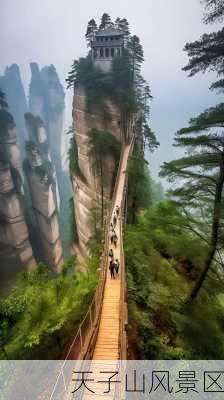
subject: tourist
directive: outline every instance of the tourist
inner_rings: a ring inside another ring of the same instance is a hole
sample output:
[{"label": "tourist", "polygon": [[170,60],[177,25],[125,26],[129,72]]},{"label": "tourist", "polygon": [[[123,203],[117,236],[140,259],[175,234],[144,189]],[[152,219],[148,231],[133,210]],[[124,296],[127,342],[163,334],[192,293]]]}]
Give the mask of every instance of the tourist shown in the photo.
[{"label": "tourist", "polygon": [[112,278],[115,279],[115,272],[114,274],[115,270],[115,264],[113,260],[111,260],[109,266],[110,273],[111,275],[111,280]]},{"label": "tourist", "polygon": [[117,217],[115,213],[114,212],[113,218],[113,222],[114,228],[116,225],[117,221]]},{"label": "tourist", "polygon": [[113,236],[113,242],[116,249],[118,238],[116,234],[116,232]]},{"label": "tourist", "polygon": [[111,240],[111,246],[114,242],[115,235],[114,231],[111,233],[110,242]]},{"label": "tourist", "polygon": [[119,272],[119,268],[120,264],[117,258],[115,261],[115,269],[117,276]]},{"label": "tourist", "polygon": [[113,259],[114,256],[113,251],[114,250],[110,249],[108,254],[111,259]]}]

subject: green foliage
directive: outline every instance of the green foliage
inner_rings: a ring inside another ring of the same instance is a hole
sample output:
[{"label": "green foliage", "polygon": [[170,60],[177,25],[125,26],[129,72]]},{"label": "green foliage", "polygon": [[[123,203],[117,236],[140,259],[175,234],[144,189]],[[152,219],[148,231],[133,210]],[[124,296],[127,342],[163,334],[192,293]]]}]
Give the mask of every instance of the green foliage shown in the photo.
[{"label": "green foliage", "polygon": [[129,23],[126,18],[122,18],[118,17],[117,19],[116,17],[115,24],[115,28],[123,32],[124,33],[124,37],[127,41],[128,37],[129,39],[130,33]]},{"label": "green foliage", "polygon": [[142,154],[138,150],[136,146],[135,148],[133,156],[129,158],[128,165],[128,220],[131,224],[136,222],[136,217],[139,211],[147,207],[151,202],[151,181],[148,167],[146,162]]},{"label": "green foliage", "polygon": [[[221,302],[223,302],[222,287],[218,280],[211,276],[206,288],[200,295],[192,306],[186,308],[182,306],[194,281],[199,266],[203,264],[205,249],[203,242],[185,228],[186,219],[172,202],[163,201],[149,208],[139,219],[137,224],[133,226],[127,226],[125,234],[125,256],[127,272],[128,286],[129,316],[129,347],[134,348],[136,359],[222,359],[224,353],[223,318],[224,314]],[[214,346],[214,340],[217,340],[217,346]],[[133,339],[133,329],[135,334]]]},{"label": "green foliage", "polygon": [[78,175],[81,179],[85,181],[85,178],[81,170],[79,165],[78,154],[78,150],[76,140],[74,134],[70,139],[69,145],[70,144],[68,152],[69,163],[70,173]]},{"label": "green foliage", "polygon": [[151,180],[151,194],[152,202],[153,204],[164,199],[165,198],[164,189],[161,182],[158,182],[152,179]]},{"label": "green foliage", "polygon": [[96,177],[98,176],[99,178],[101,194],[101,229],[103,229],[105,210],[104,190],[107,183],[107,177],[105,173],[107,169],[105,162],[105,155],[111,155],[114,157],[115,165],[114,173],[116,177],[116,173],[120,156],[120,148],[121,146],[117,139],[113,136],[111,132],[103,131],[93,128],[88,132],[89,136],[89,155],[91,159],[94,172]]},{"label": "green foliage", "polygon": [[113,26],[113,23],[112,23],[110,15],[108,13],[104,13],[101,18],[101,22],[99,28],[99,30],[102,30],[107,28]]},{"label": "green foliage", "polygon": [[112,98],[121,110],[124,113],[128,114],[132,113],[137,112],[137,100],[134,86],[133,84],[132,67],[128,51],[124,50],[121,57],[115,57],[112,63],[111,78],[111,94]]},{"label": "green foliage", "polygon": [[5,298],[0,301],[0,346],[1,358],[18,359],[53,359],[61,357],[64,348],[77,328],[79,323],[83,317],[92,298],[97,280],[97,271],[99,260],[98,247],[92,253],[88,262],[88,275],[84,274],[74,273],[75,260],[73,257],[65,263],[61,273],[56,276],[51,273],[42,265],[33,272],[24,272],[21,276],[16,288]]},{"label": "green foliage", "polygon": [[[215,32],[203,34],[200,39],[194,42],[186,44],[184,50],[188,53],[189,59],[189,63],[182,69],[189,72],[189,76],[193,76],[199,72],[216,71],[219,79],[210,86],[211,90],[215,89],[223,92],[224,86],[223,71],[224,73],[224,52],[223,48],[224,38],[224,28]],[[205,23],[209,23],[218,21],[222,21],[224,16],[224,6],[222,0],[202,0],[205,4],[206,9],[207,13],[205,14],[204,21]]]},{"label": "green foliage", "polygon": [[190,121],[190,126],[179,131],[175,137],[175,145],[186,149],[185,156],[180,159],[163,164],[161,172],[161,176],[167,176],[171,182],[176,182],[181,179],[181,186],[173,186],[169,193],[186,212],[189,216],[189,224],[200,237],[208,244],[207,255],[201,275],[190,297],[194,299],[201,287],[214,260],[217,251],[222,248],[223,226],[223,220],[224,216],[222,211],[224,202],[223,190],[224,186],[224,138],[222,129],[217,130],[217,124],[221,129],[223,122],[220,127],[222,104],[216,108],[212,108]]},{"label": "green foliage", "polygon": [[78,240],[79,240],[77,231],[77,227],[75,215],[74,203],[74,199],[72,197],[69,201],[70,217],[69,219],[70,223],[70,240],[71,244],[78,244]]},{"label": "green foliage", "polygon": [[141,65],[143,63],[144,59],[144,54],[142,46],[140,42],[140,39],[135,35],[128,40],[127,47],[129,53],[130,61],[131,59],[132,71],[132,75],[133,79],[136,79],[137,78],[139,73],[140,73]]},{"label": "green foliage", "polygon": [[98,28],[97,27],[96,21],[93,19],[91,19],[88,23],[86,32],[85,36],[87,41],[88,47],[91,47],[91,41],[94,35]]},{"label": "green foliage", "polygon": [[90,155],[96,155],[95,163],[96,162],[98,161],[98,155],[108,154],[113,155],[114,159],[117,164],[119,162],[121,146],[117,139],[116,138],[112,133],[108,131],[104,131],[93,128],[88,132],[89,138],[90,151]]},{"label": "green foliage", "polygon": [[[121,56],[114,57],[112,61],[112,67],[110,71],[105,73],[98,67],[95,66],[90,52],[86,58],[82,58],[74,61],[70,71],[66,80],[69,88],[81,85],[85,88],[86,96],[86,103],[87,111],[102,114],[106,122],[111,119],[107,100],[111,100],[120,110],[121,117],[120,124],[124,142],[129,141],[129,125],[134,114],[138,115],[139,120],[137,134],[141,143],[142,152],[147,145],[152,152],[159,145],[154,134],[151,130],[148,123],[149,113],[149,100],[152,98],[149,87],[141,75],[141,67],[144,60],[143,48],[138,37],[130,35],[129,24],[125,18],[117,18],[114,24],[112,23],[108,14],[104,14],[101,20],[101,24],[99,30],[107,26],[111,26],[124,32],[125,47],[122,52]],[[97,29],[96,21],[92,19],[88,23],[86,36],[89,43],[91,42]]]},{"label": "green foliage", "polygon": [[204,17],[204,22],[206,23],[210,23],[219,22],[223,21],[224,13],[224,5],[222,0],[203,0],[204,5],[205,3],[206,13]]},{"label": "green foliage", "polygon": [[107,108],[105,104],[105,100],[109,95],[111,87],[111,83],[108,75],[106,74],[98,68],[93,65],[92,59],[90,55],[85,58],[80,58],[79,61],[74,61],[71,71],[66,81],[67,81],[68,87],[74,86],[75,84],[84,86],[86,92],[87,110],[92,111],[99,109],[103,112],[107,113]]}]

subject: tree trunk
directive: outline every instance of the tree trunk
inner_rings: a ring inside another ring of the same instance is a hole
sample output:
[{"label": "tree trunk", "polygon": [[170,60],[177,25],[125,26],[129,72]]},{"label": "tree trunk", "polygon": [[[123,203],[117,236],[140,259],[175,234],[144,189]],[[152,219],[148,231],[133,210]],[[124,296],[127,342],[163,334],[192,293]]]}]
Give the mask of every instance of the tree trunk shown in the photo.
[{"label": "tree trunk", "polygon": [[218,241],[218,236],[220,223],[221,213],[222,193],[224,185],[224,161],[221,162],[218,181],[216,187],[214,206],[213,217],[212,229],[210,242],[210,246],[207,257],[205,262],[205,266],[203,270],[190,295],[189,302],[193,301],[197,297],[198,293],[202,286],[210,268],[216,252]]}]

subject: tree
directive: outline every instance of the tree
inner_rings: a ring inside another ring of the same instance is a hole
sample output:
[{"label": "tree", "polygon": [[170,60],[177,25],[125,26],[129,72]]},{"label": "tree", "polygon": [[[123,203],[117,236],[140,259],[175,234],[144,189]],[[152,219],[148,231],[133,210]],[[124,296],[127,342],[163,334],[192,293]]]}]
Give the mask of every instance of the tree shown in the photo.
[{"label": "tree", "polygon": [[[223,92],[224,88],[224,80],[222,77],[224,73],[224,27],[223,29],[207,34],[202,35],[200,39],[194,42],[185,44],[184,50],[188,53],[189,59],[189,63],[182,69],[189,72],[189,76],[193,76],[199,72],[205,72],[211,70],[217,72],[217,76],[222,79],[220,79],[211,85],[210,89],[217,89]],[[205,7],[208,12],[204,18],[204,23],[209,23],[218,21],[223,20],[224,14],[224,5],[223,0],[203,0]]]},{"label": "tree", "polygon": [[104,216],[104,187],[106,183],[106,177],[104,171],[104,165],[103,161],[106,154],[111,154],[114,156],[115,162],[119,160],[120,147],[119,143],[116,139],[110,132],[104,131],[100,131],[94,128],[89,131],[89,147],[90,145],[89,155],[92,160],[92,165],[95,173],[99,173],[100,180],[101,198],[101,227],[103,230]]},{"label": "tree", "polygon": [[224,11],[224,5],[223,0],[203,0],[204,4],[205,4],[205,8],[207,12],[204,17],[204,22],[207,23],[219,22],[223,21]]},{"label": "tree", "polygon": [[101,22],[99,28],[99,30],[102,30],[109,27],[113,26],[113,21],[112,23],[111,18],[109,14],[108,13],[104,13],[101,18]]},{"label": "tree", "polygon": [[161,176],[167,176],[171,182],[181,178],[181,186],[174,189],[170,190],[170,194],[177,199],[177,203],[191,214],[193,209],[201,212],[201,225],[203,228],[202,220],[206,217],[206,222],[205,227],[209,226],[209,232],[201,231],[200,227],[197,233],[207,242],[208,248],[203,268],[197,282],[190,295],[191,300],[195,299],[205,280],[214,260],[216,253],[221,249],[221,237],[223,237],[223,221],[224,215],[223,211],[224,201],[224,141],[223,118],[220,118],[224,110],[224,104],[207,110],[202,114],[190,121],[190,126],[177,132],[175,139],[175,145],[189,149],[187,155],[181,159],[162,164]]},{"label": "tree", "polygon": [[130,33],[129,23],[126,18],[120,18],[118,17],[115,21],[115,25],[117,29],[123,31],[125,40],[129,39]]},{"label": "tree", "polygon": [[136,218],[139,211],[146,208],[151,202],[151,187],[150,176],[147,164],[142,155],[138,149],[135,145],[134,154],[130,158],[128,164],[128,201],[129,219],[129,223],[134,224],[136,223]]},{"label": "tree", "polygon": [[[216,72],[219,77],[223,76],[224,70],[224,27],[222,30],[208,34],[204,34],[200,39],[192,43],[186,43],[184,50],[187,52],[190,59],[188,64],[182,69],[189,72],[189,76],[193,76],[199,72],[205,72],[211,70]],[[224,86],[224,79],[220,79],[211,85],[211,89],[221,89],[223,92]]]},{"label": "tree", "polygon": [[88,47],[91,47],[91,42],[98,28],[95,20],[93,19],[91,19],[88,23],[86,32],[85,36],[87,41]]},{"label": "tree", "polygon": [[129,54],[129,56],[131,60],[132,68],[132,74],[133,80],[134,82],[140,72],[141,66],[144,60],[144,54],[142,46],[140,42],[140,39],[135,35],[128,40],[127,47]]}]

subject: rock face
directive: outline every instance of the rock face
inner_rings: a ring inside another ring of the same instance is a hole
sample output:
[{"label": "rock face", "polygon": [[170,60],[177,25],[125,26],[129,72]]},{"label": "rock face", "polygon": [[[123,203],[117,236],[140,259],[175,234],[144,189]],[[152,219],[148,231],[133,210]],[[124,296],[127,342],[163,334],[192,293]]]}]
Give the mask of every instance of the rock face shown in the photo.
[{"label": "rock face", "polygon": [[63,133],[64,115],[65,101],[64,103],[65,94],[62,86],[60,82],[55,68],[53,65],[44,67],[40,70],[36,63],[31,63],[31,79],[29,99],[29,107],[30,111],[34,116],[38,116],[43,120],[46,130],[52,160],[56,171],[58,186],[60,189],[60,180],[62,168],[61,164],[63,148]]},{"label": "rock face", "polygon": [[24,119],[24,115],[27,111],[27,105],[26,98],[21,78],[19,68],[17,64],[12,64],[11,66],[6,68],[3,76],[0,76],[0,86],[3,91],[6,95],[6,99],[8,103],[9,109],[14,117],[17,128],[18,139],[20,146],[20,151],[22,151],[23,153],[25,140],[27,140],[27,135],[25,127]]},{"label": "rock face", "polygon": [[[84,258],[88,255],[87,244],[92,235],[91,214],[91,210],[100,205],[100,185],[99,178],[95,176],[93,169],[93,160],[90,159],[89,152],[89,139],[88,132],[93,128],[110,131],[121,143],[120,115],[116,107],[109,103],[107,104],[111,118],[107,123],[101,114],[90,114],[86,108],[86,97],[84,89],[80,86],[75,88],[73,107],[73,116],[75,135],[75,140],[77,145],[78,155],[78,163],[81,174],[72,174],[72,181],[74,197],[74,206],[77,229],[78,241],[78,249]],[[115,161],[112,155],[105,155],[103,162],[104,173],[107,178],[107,184],[104,193],[106,199],[110,199],[113,190],[112,186],[115,167]]]},{"label": "rock face", "polygon": [[55,190],[55,185],[54,181],[48,160],[42,159],[37,146],[34,142],[28,142],[26,149],[27,153],[27,157],[25,167],[27,177],[32,201],[32,205],[36,219],[42,251],[43,259],[54,271],[59,272],[63,261],[62,249],[59,230],[59,226]]},{"label": "rock face", "polygon": [[21,194],[21,186],[22,182],[21,173],[21,161],[19,152],[16,141],[16,131],[14,121],[11,115],[5,110],[0,110],[0,145],[1,149],[0,158],[0,240],[3,244],[8,245],[13,248],[15,252],[19,257],[23,265],[25,266],[30,270],[36,267],[36,262],[33,256],[32,248],[30,244],[28,231],[24,216],[23,208],[20,200]]}]

